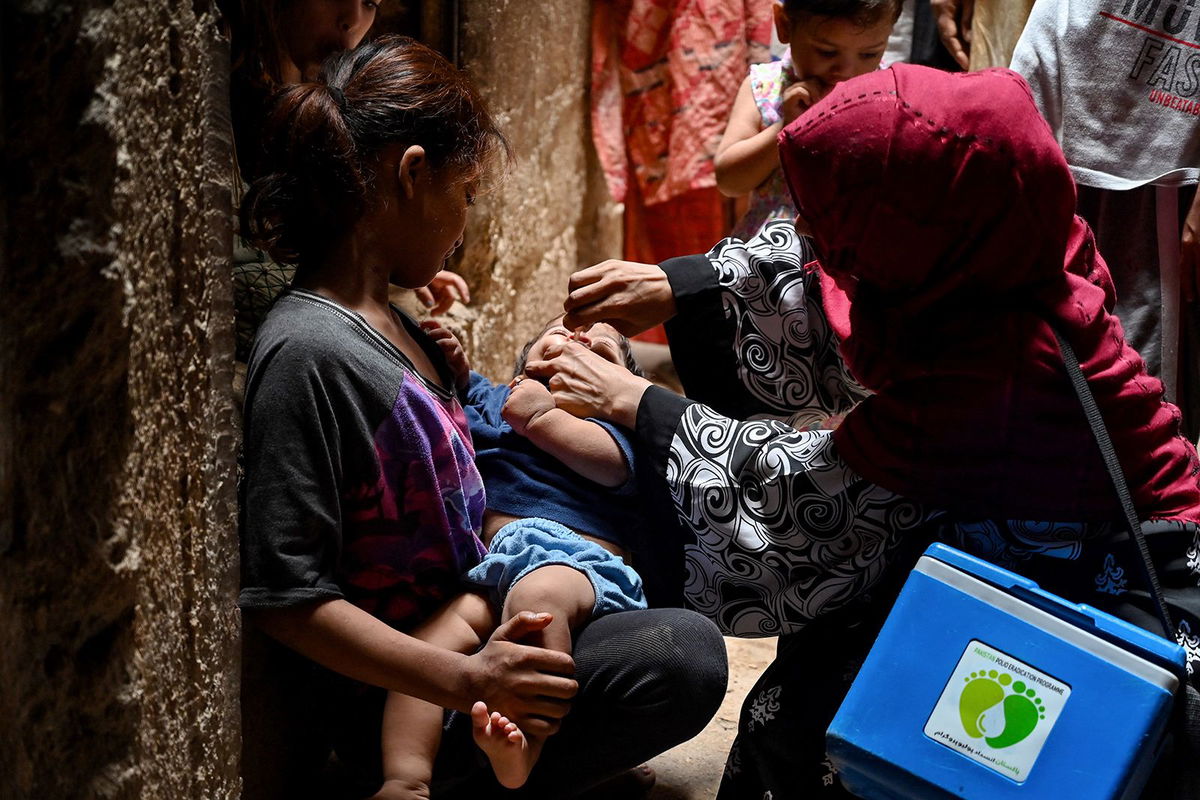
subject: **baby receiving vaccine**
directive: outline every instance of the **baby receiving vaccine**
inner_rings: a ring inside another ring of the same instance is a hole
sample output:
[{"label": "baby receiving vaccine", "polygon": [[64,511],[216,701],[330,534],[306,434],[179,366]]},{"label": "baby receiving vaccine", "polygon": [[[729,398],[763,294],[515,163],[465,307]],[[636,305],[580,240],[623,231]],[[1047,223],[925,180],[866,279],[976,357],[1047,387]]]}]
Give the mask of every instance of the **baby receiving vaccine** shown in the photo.
[{"label": "baby receiving vaccine", "polygon": [[[466,574],[466,582],[479,588],[456,597],[413,633],[420,639],[461,652],[474,652],[498,625],[525,611],[550,617],[535,644],[570,654],[574,632],[590,619],[609,613],[647,607],[640,578],[624,561],[629,555],[629,538],[639,519],[632,488],[634,460],[630,439],[617,425],[575,417],[558,408],[545,385],[523,375],[526,361],[542,359],[550,346],[571,338],[608,360],[638,371],[626,338],[602,322],[582,332],[567,331],[560,316],[549,323],[520,353],[512,382],[498,385],[471,371],[463,348],[451,332],[432,321],[422,324],[451,364],[467,417],[487,500],[483,533],[490,550],[481,563]],[[385,708],[382,743],[385,783],[376,798],[426,798],[442,729],[442,709],[412,697],[392,692]],[[478,701],[471,711],[475,741],[488,757],[499,782],[510,789],[523,785],[537,760],[545,738],[527,734],[499,712]]]},{"label": "baby receiving vaccine", "polygon": [[749,207],[733,231],[735,238],[750,239],[767,221],[796,218],[796,212],[780,169],[776,139],[781,129],[822,98],[839,82],[878,69],[901,6],[901,0],[782,0],[773,7],[777,38],[789,47],[781,60],[752,66],[737,95],[714,161],[718,189],[725,195],[735,197],[749,195]]}]

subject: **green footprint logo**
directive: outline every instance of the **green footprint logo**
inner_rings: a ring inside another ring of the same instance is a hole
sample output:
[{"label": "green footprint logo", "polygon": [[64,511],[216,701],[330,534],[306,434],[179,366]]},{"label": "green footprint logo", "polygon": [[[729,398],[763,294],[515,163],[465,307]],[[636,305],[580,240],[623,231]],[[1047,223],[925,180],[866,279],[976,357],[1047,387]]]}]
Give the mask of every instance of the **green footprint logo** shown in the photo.
[{"label": "green footprint logo", "polygon": [[968,676],[959,701],[960,716],[966,733],[973,738],[983,737],[989,746],[999,749],[1016,744],[1030,735],[1044,716],[1045,707],[1035,691],[1020,680],[1014,682],[1012,675],[995,670],[985,671],[981,670]]}]

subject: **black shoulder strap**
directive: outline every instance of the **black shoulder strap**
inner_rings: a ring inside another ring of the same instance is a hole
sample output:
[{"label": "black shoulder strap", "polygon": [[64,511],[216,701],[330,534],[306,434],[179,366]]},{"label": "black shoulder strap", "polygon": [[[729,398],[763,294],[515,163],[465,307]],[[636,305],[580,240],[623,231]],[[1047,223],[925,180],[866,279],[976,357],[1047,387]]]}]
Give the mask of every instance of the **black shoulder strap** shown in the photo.
[{"label": "black shoulder strap", "polygon": [[1085,412],[1121,504],[1130,532],[1136,543],[1141,556],[1143,577],[1155,604],[1159,619],[1164,628],[1166,638],[1175,642],[1175,631],[1137,514],[1120,464],[1101,415],[1075,353],[1067,341],[1051,326],[1058,343],[1072,383]]}]

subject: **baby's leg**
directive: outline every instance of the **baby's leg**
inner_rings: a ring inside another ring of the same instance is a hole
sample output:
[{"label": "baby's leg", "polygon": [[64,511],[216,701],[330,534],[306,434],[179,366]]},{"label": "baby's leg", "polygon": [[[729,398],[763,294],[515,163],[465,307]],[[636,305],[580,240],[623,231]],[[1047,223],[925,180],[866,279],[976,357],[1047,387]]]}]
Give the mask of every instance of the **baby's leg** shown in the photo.
[{"label": "baby's leg", "polygon": [[[377,800],[411,800],[429,797],[433,765],[440,744],[443,716],[443,708],[404,694],[389,692],[383,716],[382,744],[384,785],[376,795]],[[414,637],[456,652],[473,653],[498,624],[490,602],[478,594],[467,593],[449,602],[425,623],[413,632]]]},{"label": "baby's leg", "polygon": [[[595,592],[589,579],[580,571],[568,566],[551,564],[532,571],[512,586],[506,598],[502,612],[502,622],[522,611],[549,612],[553,617],[552,622],[540,632],[538,640],[528,643],[568,653],[572,652],[572,633],[587,621],[595,604]],[[471,711],[476,742],[487,755],[499,782],[509,788],[518,788],[524,784],[537,761],[545,741],[544,737],[523,734],[516,725],[498,713],[490,711],[484,703],[478,701]]]},{"label": "baby's leg", "polygon": [[550,564],[533,570],[512,586],[505,600],[501,615],[501,623],[522,611],[544,611],[553,614],[553,621],[541,632],[541,641],[535,643],[547,648],[569,653],[573,651],[572,633],[580,628],[590,617],[596,602],[595,590],[587,576],[578,569],[560,564]]}]

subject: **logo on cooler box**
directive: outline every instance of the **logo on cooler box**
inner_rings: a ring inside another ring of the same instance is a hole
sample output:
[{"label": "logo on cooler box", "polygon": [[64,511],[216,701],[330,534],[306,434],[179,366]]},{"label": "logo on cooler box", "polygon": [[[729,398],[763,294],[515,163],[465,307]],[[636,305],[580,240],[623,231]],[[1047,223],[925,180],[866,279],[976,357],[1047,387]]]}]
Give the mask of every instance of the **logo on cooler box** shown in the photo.
[{"label": "logo on cooler box", "polygon": [[1023,782],[1027,777],[1070,694],[1070,687],[1033,667],[973,639],[966,648],[938,701],[924,729],[927,736],[1016,781]]}]

